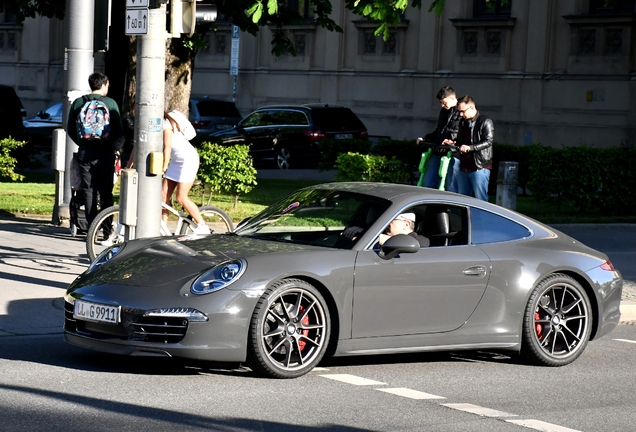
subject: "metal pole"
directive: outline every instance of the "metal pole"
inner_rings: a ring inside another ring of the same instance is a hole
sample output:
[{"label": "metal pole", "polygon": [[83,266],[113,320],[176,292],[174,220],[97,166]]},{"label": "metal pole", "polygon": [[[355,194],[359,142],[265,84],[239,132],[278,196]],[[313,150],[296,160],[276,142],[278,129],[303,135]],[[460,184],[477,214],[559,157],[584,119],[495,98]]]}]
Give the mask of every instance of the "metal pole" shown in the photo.
[{"label": "metal pole", "polygon": [[[75,98],[91,92],[88,82],[89,75],[94,72],[93,42],[94,24],[94,2],[83,0],[66,0],[66,18],[68,25],[68,42],[65,49],[64,60],[65,79],[64,90],[66,96],[63,100],[63,125],[66,129],[70,104]],[[62,204],[55,206],[52,220],[53,224],[59,224],[61,219],[70,219],[69,205],[71,200],[70,165],[72,156],[77,150],[77,145],[67,135],[66,142],[64,179],[63,184],[63,197]]]},{"label": "metal pole", "polygon": [[158,160],[163,150],[163,129],[165,70],[166,24],[166,7],[164,3],[160,8],[149,9],[148,33],[137,38],[137,56],[135,114],[135,134],[136,140],[134,160],[139,177],[136,238],[157,237],[160,233],[162,172],[157,172]]},{"label": "metal pole", "polygon": [[506,161],[501,161],[500,160],[498,170],[496,204],[516,211],[518,178],[518,162]]}]

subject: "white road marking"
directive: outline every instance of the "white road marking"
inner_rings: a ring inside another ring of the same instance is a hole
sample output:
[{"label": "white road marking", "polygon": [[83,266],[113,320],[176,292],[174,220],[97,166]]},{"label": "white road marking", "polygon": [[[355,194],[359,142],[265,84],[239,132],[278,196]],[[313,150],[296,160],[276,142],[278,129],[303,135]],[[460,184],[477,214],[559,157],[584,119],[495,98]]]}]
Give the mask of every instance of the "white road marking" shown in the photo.
[{"label": "white road marking", "polygon": [[329,369],[328,368],[320,367],[316,367],[312,369],[312,372],[322,372],[329,371]]},{"label": "white road marking", "polygon": [[444,397],[426,393],[406,388],[376,388],[376,390],[385,392],[390,393],[395,395],[419,400],[428,399],[445,399]]},{"label": "white road marking", "polygon": [[458,410],[463,411],[482,416],[487,417],[516,417],[517,415],[491,409],[471,404],[463,403],[456,403],[452,404],[440,404],[443,406]]},{"label": "white road marking", "polygon": [[360,386],[379,385],[387,385],[384,383],[380,382],[355,376],[356,375],[344,374],[327,374],[325,375],[318,375],[320,376],[331,379],[354,385]]},{"label": "white road marking", "polygon": [[636,344],[636,341],[632,340],[624,339],[614,339],[612,340],[618,341],[630,343],[632,343]]},{"label": "white road marking", "polygon": [[580,432],[580,431],[548,423],[542,421],[529,419],[525,420],[509,419],[511,420],[504,420],[507,422],[519,425],[528,428],[544,432]]}]

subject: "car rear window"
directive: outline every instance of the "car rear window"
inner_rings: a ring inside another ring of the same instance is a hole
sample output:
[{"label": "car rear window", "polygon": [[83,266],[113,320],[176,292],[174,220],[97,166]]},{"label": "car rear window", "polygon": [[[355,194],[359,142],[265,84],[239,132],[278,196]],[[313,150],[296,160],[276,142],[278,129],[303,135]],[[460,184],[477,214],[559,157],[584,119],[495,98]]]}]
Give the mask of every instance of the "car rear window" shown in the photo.
[{"label": "car rear window", "polygon": [[197,104],[198,111],[202,117],[242,117],[233,102],[213,101],[199,101]]},{"label": "car rear window", "polygon": [[357,116],[348,108],[326,108],[322,109],[316,109],[312,110],[312,116],[314,121],[314,125],[325,131],[336,130],[334,131],[349,130],[365,130],[366,128]]}]

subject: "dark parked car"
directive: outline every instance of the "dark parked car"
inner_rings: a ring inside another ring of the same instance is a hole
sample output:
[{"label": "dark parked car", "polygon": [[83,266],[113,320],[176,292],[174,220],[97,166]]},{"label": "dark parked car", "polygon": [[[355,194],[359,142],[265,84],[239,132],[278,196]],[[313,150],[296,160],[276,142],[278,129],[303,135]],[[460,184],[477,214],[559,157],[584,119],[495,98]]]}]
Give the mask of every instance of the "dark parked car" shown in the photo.
[{"label": "dark parked car", "polygon": [[[623,280],[607,256],[552,228],[510,210],[466,196],[413,186],[376,183],[330,183],[302,189],[257,214],[231,233],[133,240],[107,249],[69,287],[65,295],[65,340],[74,345],[104,352],[143,356],[183,357],[210,361],[248,363],[253,370],[272,377],[295,378],[312,370],[325,355],[341,356],[451,350],[503,350],[541,366],[564,366],[581,356],[589,340],[603,337],[619,324]],[[428,239],[427,248],[411,235],[397,233],[379,245],[380,235],[406,212],[417,234]]]},{"label": "dark parked car", "polygon": [[368,139],[368,131],[364,124],[350,109],[343,106],[310,104],[294,106],[269,106],[260,108],[248,115],[234,128],[213,134],[213,136],[221,139],[226,145],[245,144],[250,145],[250,152],[255,161],[275,161],[278,168],[287,169],[292,164],[296,165],[301,159],[316,161],[320,155],[319,142],[326,139]]},{"label": "dark parked car", "polygon": [[27,139],[36,144],[50,146],[52,137],[53,129],[62,128],[63,106],[61,102],[55,104],[40,112],[33,118],[23,122]]},{"label": "dark parked car", "polygon": [[233,102],[210,99],[206,96],[196,97],[190,97],[189,112],[189,119],[200,137],[205,137],[215,132],[231,128],[239,122],[243,118]]},{"label": "dark parked car", "polygon": [[26,114],[21,101],[12,87],[3,85],[0,85],[0,109],[0,139],[10,136],[14,138],[21,139],[24,131],[23,120]]}]

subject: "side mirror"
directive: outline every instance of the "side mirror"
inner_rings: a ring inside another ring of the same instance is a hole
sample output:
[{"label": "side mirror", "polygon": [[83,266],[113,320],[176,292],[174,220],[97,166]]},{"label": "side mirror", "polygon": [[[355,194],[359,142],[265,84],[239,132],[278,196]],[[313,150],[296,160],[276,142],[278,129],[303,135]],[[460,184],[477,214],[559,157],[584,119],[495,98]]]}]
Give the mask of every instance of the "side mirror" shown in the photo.
[{"label": "side mirror", "polygon": [[385,241],[380,250],[379,256],[384,259],[387,260],[391,259],[401,253],[417,253],[420,249],[420,244],[417,239],[411,236],[403,234],[398,234]]}]

